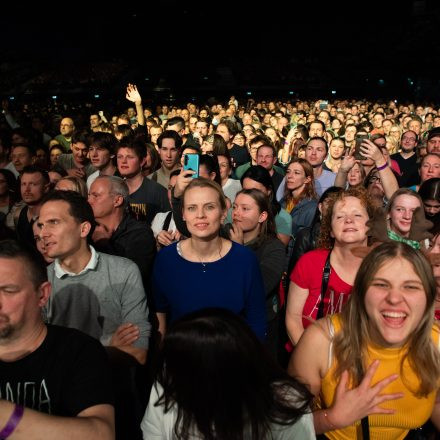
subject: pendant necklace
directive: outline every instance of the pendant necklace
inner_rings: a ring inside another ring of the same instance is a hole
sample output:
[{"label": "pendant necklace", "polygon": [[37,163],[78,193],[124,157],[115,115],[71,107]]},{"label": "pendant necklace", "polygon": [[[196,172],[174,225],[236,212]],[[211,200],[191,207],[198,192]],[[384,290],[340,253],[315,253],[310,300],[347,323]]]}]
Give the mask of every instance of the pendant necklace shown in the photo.
[{"label": "pendant necklace", "polygon": [[[192,241],[191,242],[191,247],[195,255],[196,255],[202,266],[202,272],[205,273],[206,273],[207,262],[203,262],[199,255],[198,254],[194,249]],[[220,241],[220,246],[218,251],[220,260],[222,257],[221,258],[222,245],[222,241],[221,237],[219,237]]]}]

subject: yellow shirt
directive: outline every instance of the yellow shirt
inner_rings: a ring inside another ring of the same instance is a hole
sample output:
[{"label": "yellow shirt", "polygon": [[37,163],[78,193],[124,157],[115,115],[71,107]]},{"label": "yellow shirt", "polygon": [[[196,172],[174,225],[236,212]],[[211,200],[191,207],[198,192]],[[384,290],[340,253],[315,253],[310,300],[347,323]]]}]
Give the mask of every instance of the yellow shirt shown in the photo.
[{"label": "yellow shirt", "polygon": [[[399,440],[404,438],[409,430],[422,426],[431,416],[435,402],[436,391],[431,392],[426,398],[417,398],[411,390],[417,390],[419,386],[419,381],[415,373],[410,366],[407,358],[403,363],[403,374],[400,373],[401,360],[408,350],[404,347],[400,348],[386,348],[375,346],[367,346],[366,364],[370,365],[376,359],[380,360],[380,364],[373,378],[371,385],[373,386],[378,382],[391,375],[398,374],[398,378],[387,386],[380,394],[404,392],[404,398],[383,402],[380,406],[384,408],[395,409],[395,414],[376,414],[368,417],[371,440]],[[336,367],[334,358],[332,364],[322,381],[321,388],[321,398],[325,407],[330,407],[333,402],[335,392],[338,382],[333,376]],[[357,438],[357,433],[361,428],[360,421],[355,424],[342,429],[325,433],[326,437],[333,440],[352,440]],[[341,328],[340,315],[333,315],[331,319],[336,334]],[[437,346],[439,338],[439,332],[437,326],[433,326],[432,333],[432,338]]]}]

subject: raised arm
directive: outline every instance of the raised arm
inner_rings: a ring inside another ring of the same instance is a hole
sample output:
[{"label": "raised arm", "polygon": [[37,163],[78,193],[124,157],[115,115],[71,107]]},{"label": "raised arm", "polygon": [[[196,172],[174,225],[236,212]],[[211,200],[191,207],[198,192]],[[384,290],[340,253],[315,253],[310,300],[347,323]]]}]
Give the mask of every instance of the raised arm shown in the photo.
[{"label": "raised arm", "polygon": [[361,151],[364,156],[373,160],[379,172],[380,177],[386,198],[390,199],[394,192],[398,190],[399,186],[396,178],[390,167],[388,166],[387,162],[382,153],[376,145],[368,139],[364,139],[361,145]]},{"label": "raised arm", "polygon": [[335,179],[334,186],[336,186],[345,189],[347,181],[347,176],[349,172],[357,162],[354,157],[355,156],[345,156],[342,160],[341,165],[339,169]]},{"label": "raised arm", "polygon": [[128,84],[127,89],[126,95],[126,99],[134,103],[136,108],[137,117],[138,125],[145,125],[145,119],[143,111],[142,101],[141,96],[137,89],[137,86],[133,84]]}]

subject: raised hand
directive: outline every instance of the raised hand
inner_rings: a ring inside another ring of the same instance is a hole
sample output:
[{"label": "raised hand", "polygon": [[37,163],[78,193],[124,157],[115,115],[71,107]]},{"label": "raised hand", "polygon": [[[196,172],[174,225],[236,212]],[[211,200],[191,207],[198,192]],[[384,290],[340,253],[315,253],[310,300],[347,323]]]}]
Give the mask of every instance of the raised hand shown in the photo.
[{"label": "raised hand", "polygon": [[128,84],[127,89],[126,95],[126,99],[134,103],[141,103],[142,101],[141,96],[138,91],[137,88],[137,86],[133,84]]}]

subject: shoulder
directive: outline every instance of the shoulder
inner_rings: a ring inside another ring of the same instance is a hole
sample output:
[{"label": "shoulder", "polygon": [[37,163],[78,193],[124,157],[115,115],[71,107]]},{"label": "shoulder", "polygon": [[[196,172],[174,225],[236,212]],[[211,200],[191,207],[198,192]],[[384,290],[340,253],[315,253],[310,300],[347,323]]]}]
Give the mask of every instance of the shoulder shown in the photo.
[{"label": "shoulder", "polygon": [[[99,266],[101,267],[105,266],[109,268],[111,273],[120,274],[124,273],[124,271],[134,270],[137,269],[137,265],[131,260],[127,258],[114,255],[106,254],[107,253],[98,252],[99,260]],[[116,268],[119,270],[112,270]]]},{"label": "shoulder", "polygon": [[325,249],[316,249],[305,253],[305,254],[301,256],[299,260],[303,263],[312,263],[316,264],[320,263],[324,264],[327,257],[330,251]]},{"label": "shoulder", "polygon": [[163,247],[158,253],[156,257],[156,262],[159,261],[159,262],[164,261],[169,262],[169,258],[174,259],[178,256],[177,248],[177,244],[179,243],[175,242],[177,243],[172,243],[171,245]]}]

